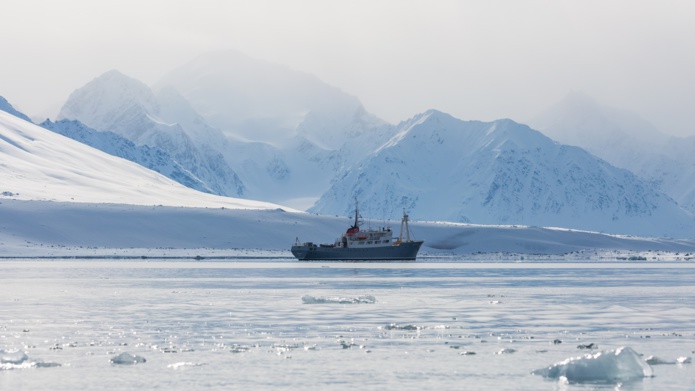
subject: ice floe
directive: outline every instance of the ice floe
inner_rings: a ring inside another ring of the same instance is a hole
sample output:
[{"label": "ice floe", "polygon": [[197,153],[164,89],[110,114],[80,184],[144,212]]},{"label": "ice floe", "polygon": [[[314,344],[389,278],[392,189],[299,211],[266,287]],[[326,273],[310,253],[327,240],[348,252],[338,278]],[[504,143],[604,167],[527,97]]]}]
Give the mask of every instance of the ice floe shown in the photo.
[{"label": "ice floe", "polygon": [[669,365],[682,364],[691,363],[691,358],[683,356],[678,358],[674,360],[668,360],[657,357],[652,355],[645,359],[646,363],[650,365]]},{"label": "ice floe", "polygon": [[363,295],[355,297],[317,297],[309,295],[302,296],[302,302],[305,304],[372,304],[376,302],[376,297],[369,295]]},{"label": "ice floe", "polygon": [[563,379],[570,383],[607,383],[631,381],[653,376],[652,368],[643,360],[641,356],[629,347],[622,347],[617,349],[604,351],[573,358],[569,358],[545,368],[539,369],[532,372],[534,375],[538,375],[553,379]]},{"label": "ice floe", "polygon": [[111,358],[111,363],[121,365],[128,365],[141,363],[145,363],[146,361],[145,357],[135,355],[125,352]]},{"label": "ice floe", "polygon": [[22,369],[33,368],[56,367],[62,365],[58,363],[48,362],[44,362],[40,360],[30,360],[25,352],[18,350],[4,350],[0,349],[0,370]]}]

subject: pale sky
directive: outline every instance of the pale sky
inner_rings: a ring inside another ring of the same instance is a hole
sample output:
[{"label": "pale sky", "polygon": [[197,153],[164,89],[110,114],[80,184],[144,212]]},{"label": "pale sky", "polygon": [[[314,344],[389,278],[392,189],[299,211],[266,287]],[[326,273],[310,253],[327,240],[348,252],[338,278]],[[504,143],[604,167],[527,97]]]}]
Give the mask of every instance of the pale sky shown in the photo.
[{"label": "pale sky", "polygon": [[394,124],[433,107],[462,119],[490,120],[508,117],[523,123],[562,98],[570,91],[581,91],[602,103],[638,113],[664,133],[695,136],[695,1],[559,0],[477,0],[402,0],[398,1],[262,0],[245,1],[205,0],[53,0],[3,1],[0,7],[0,95],[31,116],[57,110],[71,92],[106,71],[115,69],[151,85],[167,72],[208,51],[230,49],[316,75],[324,81],[358,97],[368,111]]}]

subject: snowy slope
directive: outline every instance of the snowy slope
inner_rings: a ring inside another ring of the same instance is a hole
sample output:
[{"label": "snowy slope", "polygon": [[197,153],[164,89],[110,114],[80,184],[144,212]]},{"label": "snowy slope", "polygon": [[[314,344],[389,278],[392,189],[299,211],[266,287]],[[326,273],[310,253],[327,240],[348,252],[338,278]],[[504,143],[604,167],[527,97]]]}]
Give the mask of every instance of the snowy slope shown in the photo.
[{"label": "snowy slope", "polygon": [[[158,99],[146,85],[117,71],[109,71],[73,92],[61,110],[58,119],[75,119],[96,130],[114,132],[132,141],[137,145],[145,145],[163,150],[175,159],[177,163],[203,182],[213,193],[221,195],[240,196],[244,195],[244,185],[219,152],[210,145],[217,141],[211,136],[215,129],[206,128],[204,123],[190,131],[196,132],[194,140],[182,126],[163,117],[162,108]],[[170,93],[164,95],[164,101],[167,105],[163,113],[179,113],[178,119],[184,119],[193,124],[196,119],[186,112],[185,103]]]},{"label": "snowy slope", "polygon": [[[289,248],[296,239],[330,242],[350,224],[349,218],[286,212],[278,209],[266,210],[250,210],[223,208],[193,208],[60,202],[19,201],[0,196],[0,257],[67,256],[123,256],[140,257],[213,255],[218,256],[231,256],[248,254],[248,250],[269,250],[276,251],[271,255],[292,258]],[[508,253],[529,254],[554,254],[561,258],[573,252],[568,259],[596,259],[604,251],[611,251],[607,258],[612,259],[626,252],[681,252],[685,258],[695,251],[695,241],[616,236],[587,232],[519,226],[485,226],[465,224],[412,222],[411,227],[419,239],[426,240],[420,255],[465,255],[464,260],[478,253],[506,253],[501,259],[520,259]],[[490,260],[491,255],[476,255],[481,259]],[[394,229],[398,230],[398,222],[390,222]]]},{"label": "snowy slope", "polygon": [[413,219],[470,222],[482,224],[519,224],[563,227],[607,232],[657,236],[692,236],[695,231],[694,218],[669,198],[658,192],[626,170],[618,169],[578,148],[557,144],[538,132],[509,120],[500,120],[489,123],[472,121],[466,122],[436,111],[429,111],[400,125],[400,133],[359,165],[348,171],[327,191],[310,211],[327,214],[348,214],[354,205],[353,196],[359,199],[363,216],[378,219],[397,217],[405,207]]},{"label": "snowy slope", "polygon": [[574,92],[530,121],[532,126],[552,138],[566,144],[579,146],[618,167],[628,169],[642,178],[659,186],[659,189],[674,199],[684,208],[695,214],[695,138],[685,138],[673,137],[662,134],[652,125],[635,114],[603,105],[587,96]]},{"label": "snowy slope", "polygon": [[87,127],[79,121],[73,120],[64,120],[53,122],[46,120],[39,126],[77,141],[114,156],[120,157],[138,164],[155,171],[187,187],[208,193],[212,193],[206,184],[185,169],[165,152],[158,148],[144,145],[138,147],[131,141],[112,132],[100,132]]},{"label": "snowy slope", "polygon": [[6,197],[22,200],[44,200],[89,203],[112,203],[127,204],[239,208],[280,208],[273,204],[215,196],[199,192],[185,187],[153,171],[131,162],[108,154],[40,127],[0,110],[0,192]]}]

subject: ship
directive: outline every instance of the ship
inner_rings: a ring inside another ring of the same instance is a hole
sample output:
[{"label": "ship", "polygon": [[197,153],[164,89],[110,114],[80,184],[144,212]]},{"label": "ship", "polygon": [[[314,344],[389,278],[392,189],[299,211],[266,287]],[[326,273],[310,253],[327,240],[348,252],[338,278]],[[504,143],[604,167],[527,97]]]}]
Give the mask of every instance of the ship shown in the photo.
[{"label": "ship", "polygon": [[336,239],[333,244],[316,244],[312,242],[306,242],[300,243],[298,239],[291,249],[292,254],[301,261],[414,261],[420,248],[424,242],[423,240],[412,240],[409,225],[409,218],[404,209],[398,240],[394,240],[392,230],[389,226],[376,229],[369,228],[362,231],[359,219],[358,205],[356,201],[354,224],[348,228],[346,232]]}]

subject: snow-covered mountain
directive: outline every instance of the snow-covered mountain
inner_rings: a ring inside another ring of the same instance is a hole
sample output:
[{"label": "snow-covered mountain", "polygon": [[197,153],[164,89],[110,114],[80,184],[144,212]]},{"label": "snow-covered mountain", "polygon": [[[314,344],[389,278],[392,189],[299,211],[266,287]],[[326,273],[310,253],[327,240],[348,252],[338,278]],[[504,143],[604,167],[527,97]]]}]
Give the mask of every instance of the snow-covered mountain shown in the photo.
[{"label": "snow-covered mountain", "polygon": [[150,147],[146,145],[137,146],[130,140],[109,131],[100,132],[90,128],[76,120],[63,120],[55,122],[47,120],[39,125],[39,126],[97,149],[114,156],[120,157],[138,164],[155,171],[189,188],[208,193],[212,193],[208,186],[184,168],[167,153],[156,147]]},{"label": "snow-covered mountain", "polygon": [[111,155],[43,128],[4,111],[0,111],[0,191],[2,196],[19,200],[35,200],[89,203],[104,203],[138,205],[157,205],[254,209],[278,209],[279,205],[219,196],[204,193],[188,188],[138,164]]},{"label": "snow-covered mountain", "polygon": [[552,138],[560,142],[581,147],[616,166],[627,169],[658,186],[660,190],[670,196],[684,208],[695,214],[695,137],[687,138],[671,137],[659,132],[655,127],[634,113],[606,106],[583,94],[574,92],[530,121],[532,126]]},{"label": "snow-covered mountain", "polygon": [[399,125],[399,133],[357,166],[345,172],[309,211],[319,213],[347,215],[354,206],[354,196],[359,199],[363,216],[377,219],[396,218],[404,207],[413,219],[470,222],[485,224],[525,224],[543,226],[555,226],[618,233],[663,236],[689,236],[695,233],[695,220],[670,198],[660,193],[628,171],[614,167],[579,148],[558,144],[534,130],[510,120],[500,120],[492,122],[462,121],[443,113],[431,110]]},{"label": "snow-covered mountain", "polygon": [[[225,137],[218,135],[215,139],[215,130],[202,123],[198,123],[183,99],[168,91],[164,91],[162,101],[167,105],[162,108],[161,102],[146,85],[117,71],[110,71],[93,80],[72,93],[61,110],[58,119],[78,120],[89,127],[101,131],[110,131],[122,136],[140,146],[145,145],[158,148],[172,156],[177,163],[205,184],[205,187],[215,194],[233,196],[244,196],[244,184],[213,145]],[[175,119],[184,120],[190,125],[187,130],[177,122],[168,120],[163,114],[177,115]],[[190,137],[189,132],[194,134],[194,138]]]},{"label": "snow-covered mountain", "polygon": [[308,206],[320,196],[339,172],[358,161],[393,135],[394,127],[367,112],[357,98],[324,83],[314,76],[279,65],[254,59],[234,51],[210,53],[199,57],[163,77],[153,88],[157,91],[176,90],[183,96],[207,123],[224,132],[230,139],[222,153],[246,186],[248,197],[299,206]]},{"label": "snow-covered mountain", "polygon": [[[394,127],[368,113],[357,99],[319,81],[315,77],[232,53],[215,53],[202,57],[170,74],[156,85],[156,94],[144,84],[117,71],[109,71],[71,94],[58,117],[76,119],[99,131],[112,131],[140,145],[161,148],[215,194],[241,196],[305,208],[312,204],[326,189],[338,172],[353,164],[393,135]],[[227,127],[225,133],[213,126],[215,122]],[[259,105],[254,111],[248,108],[248,104]]]},{"label": "snow-covered mountain", "polygon": [[[183,255],[246,256],[249,249],[285,250],[272,256],[290,256],[287,249],[296,237],[323,242],[330,241],[350,223],[350,218],[297,213],[278,205],[206,194],[187,188],[137,164],[105,153],[0,110],[0,241],[0,254],[11,257],[54,256],[72,257],[77,256],[127,257]],[[695,246],[692,241],[617,237],[589,232],[533,227],[505,227],[462,224],[413,222],[418,238],[425,239],[425,252],[452,254],[469,254],[477,252],[514,252],[538,254],[562,254],[589,250],[594,254],[596,249],[628,251],[692,251]]]}]

